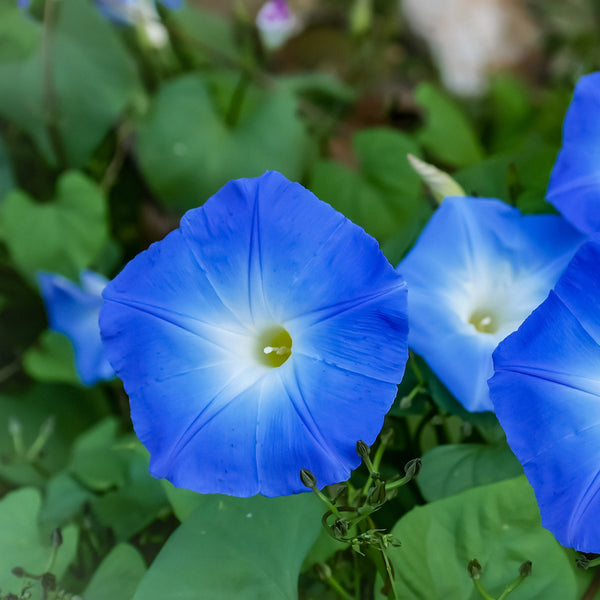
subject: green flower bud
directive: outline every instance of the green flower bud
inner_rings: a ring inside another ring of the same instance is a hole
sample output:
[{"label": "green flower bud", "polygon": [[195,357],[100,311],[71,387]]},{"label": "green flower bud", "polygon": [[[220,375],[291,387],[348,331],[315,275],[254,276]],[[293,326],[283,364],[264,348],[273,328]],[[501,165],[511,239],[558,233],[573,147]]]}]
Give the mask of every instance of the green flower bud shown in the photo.
[{"label": "green flower bud", "polygon": [[469,575],[472,579],[479,579],[481,575],[482,569],[480,564],[477,559],[472,559],[469,563],[467,568]]},{"label": "green flower bud", "polygon": [[300,472],[300,477],[303,484],[307,487],[312,489],[316,487],[317,481],[315,477],[312,472],[307,469],[302,468]]},{"label": "green flower bud", "polygon": [[356,451],[359,456],[364,459],[365,458],[370,456],[370,449],[368,445],[363,441],[362,440],[358,440],[356,444]]},{"label": "green flower bud", "polygon": [[524,578],[530,576],[532,571],[532,562],[528,560],[521,564],[519,571],[519,575]]}]

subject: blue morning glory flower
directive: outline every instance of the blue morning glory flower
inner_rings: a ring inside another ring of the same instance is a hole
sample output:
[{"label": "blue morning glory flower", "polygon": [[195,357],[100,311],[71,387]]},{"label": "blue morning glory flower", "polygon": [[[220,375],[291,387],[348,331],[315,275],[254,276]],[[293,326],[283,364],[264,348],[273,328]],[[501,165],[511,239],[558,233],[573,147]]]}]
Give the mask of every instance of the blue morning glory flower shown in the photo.
[{"label": "blue morning glory flower", "polygon": [[600,111],[600,72],[581,77],[576,87],[574,96],[565,119],[563,131],[563,144],[552,173],[547,194],[547,198],[563,215],[569,221],[582,231],[588,234],[600,230],[600,121],[597,117]]},{"label": "blue morning glory flower", "polygon": [[[130,24],[134,24],[141,20],[158,20],[158,15],[156,11],[156,0],[94,0],[99,9],[106,17],[115,21]],[[183,0],[158,0],[165,6],[171,9],[179,9],[183,4]]]},{"label": "blue morning glory flower", "polygon": [[100,308],[103,302],[101,294],[108,280],[101,275],[91,271],[82,271],[80,275],[81,286],[79,286],[63,276],[51,273],[38,273],[38,280],[46,309],[50,328],[67,336],[73,345],[76,370],[83,384],[92,385],[99,381],[114,378],[114,373],[105,356],[98,323]]},{"label": "blue morning glory flower", "polygon": [[546,296],[582,240],[582,236],[559,216],[547,215],[524,216],[517,210],[498,200],[463,197],[451,197],[445,199],[434,214],[413,248],[397,268],[408,283],[410,328],[408,345],[421,356],[459,402],[469,411],[493,410],[486,382],[493,373],[492,352],[501,340],[516,329],[529,314]]},{"label": "blue morning glory flower", "polygon": [[404,370],[407,352],[406,286],[369,235],[304,188],[271,171],[259,178],[232,181],[199,208],[187,212],[179,228],[132,260],[105,289],[100,324],[108,356],[130,397],[132,419],[137,435],[151,452],[150,473],[196,492],[274,496],[307,491],[298,474],[303,467],[312,470],[320,486],[345,480],[360,461],[354,448],[358,439],[372,444],[393,401]]},{"label": "blue morning glory flower", "polygon": [[561,544],[587,552],[600,553],[600,376],[600,236],[596,235],[582,246],[546,300],[532,314],[517,331],[500,344],[494,354],[495,375],[490,381],[490,390],[496,413],[506,433],[509,444],[520,461],[535,492],[544,526],[552,532]]},{"label": "blue morning glory flower", "polygon": [[[162,23],[158,14],[155,0],[96,0],[96,4],[104,16],[118,23],[135,26],[144,41],[154,47],[159,48],[167,44],[169,39],[167,30]],[[170,8],[180,8],[183,0],[161,0],[161,3]]]},{"label": "blue morning glory flower", "polygon": [[[155,13],[155,0],[95,0],[96,5],[105,16],[114,20],[132,24],[135,20],[134,15],[138,12],[147,12],[149,9]],[[171,9],[177,9],[181,8],[183,4],[183,0],[158,0],[165,6]],[[31,4],[31,0],[17,0],[19,8],[27,8]]]}]

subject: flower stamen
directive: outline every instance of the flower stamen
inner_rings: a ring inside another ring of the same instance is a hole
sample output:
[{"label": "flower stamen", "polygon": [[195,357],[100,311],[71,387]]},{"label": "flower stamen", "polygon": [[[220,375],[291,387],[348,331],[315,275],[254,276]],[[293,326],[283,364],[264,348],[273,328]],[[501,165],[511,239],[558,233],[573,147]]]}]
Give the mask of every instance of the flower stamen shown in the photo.
[{"label": "flower stamen", "polygon": [[477,309],[471,315],[468,322],[473,325],[478,332],[485,333],[496,333],[498,330],[498,324],[496,316],[491,311],[487,310]]},{"label": "flower stamen", "polygon": [[271,367],[278,367],[287,361],[292,352],[292,339],[289,333],[282,326],[276,326],[268,329],[261,334],[258,339],[258,346],[256,356],[261,364]]}]

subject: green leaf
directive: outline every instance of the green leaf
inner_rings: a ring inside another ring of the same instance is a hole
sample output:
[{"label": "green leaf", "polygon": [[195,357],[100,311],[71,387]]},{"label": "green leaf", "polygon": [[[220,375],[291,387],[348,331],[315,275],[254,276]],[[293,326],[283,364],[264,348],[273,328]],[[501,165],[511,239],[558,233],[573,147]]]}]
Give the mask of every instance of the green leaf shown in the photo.
[{"label": "green leaf", "polygon": [[166,513],[168,502],[160,481],[151,476],[148,469],[149,459],[149,453],[135,437],[132,435],[121,438],[111,451],[122,463],[127,471],[125,480],[118,489],[110,491],[97,498],[93,503],[93,509],[103,524],[112,528],[117,540],[127,540],[148,525],[162,513]]},{"label": "green leaf", "polygon": [[34,20],[25,17],[17,2],[5,2],[0,4],[0,64],[12,61],[26,58],[34,52],[38,42],[38,29]]},{"label": "green leaf", "polygon": [[321,528],[320,519],[323,512],[322,504],[311,494],[300,494],[295,496],[272,498],[257,496],[250,498],[238,498],[215,495],[204,496],[196,511],[184,521],[166,543],[138,587],[134,600],[162,600],[173,596],[173,590],[177,590],[178,600],[196,600],[201,589],[202,596],[214,600],[266,600],[297,599],[298,574],[304,557],[314,542]]},{"label": "green leaf", "polygon": [[292,180],[301,179],[310,143],[303,124],[297,115],[296,102],[292,93],[284,89],[261,90],[250,84],[244,93],[240,115],[235,125],[227,125],[224,116],[235,93],[235,84],[230,77],[220,77],[210,81],[198,75],[188,75],[165,84],[158,93],[139,132],[137,149],[140,166],[147,181],[160,200],[169,205],[184,209],[200,205],[232,178],[260,176],[265,170],[278,170]]},{"label": "green leaf", "polygon": [[532,123],[535,116],[536,108],[532,100],[529,89],[525,83],[508,74],[497,74],[491,79],[488,104],[492,121],[491,142],[494,153],[507,152],[512,152],[521,147],[532,134],[539,135]]},{"label": "green leaf", "polygon": [[422,83],[418,87],[415,93],[416,102],[426,111],[425,122],[418,134],[418,140],[433,157],[446,165],[454,167],[464,167],[482,160],[483,152],[479,142],[469,122],[461,110],[442,92],[430,84]]},{"label": "green leaf", "polygon": [[[19,595],[26,580],[15,577],[10,571],[18,565],[33,574],[41,574],[46,570],[52,551],[49,537],[41,537],[36,523],[41,504],[41,494],[34,488],[23,488],[5,496],[0,502],[0,558],[0,588],[4,594],[11,593]],[[78,532],[76,526],[67,526],[62,530],[63,542],[59,549],[52,573],[60,579],[76,555]]]},{"label": "green leaf", "polygon": [[196,492],[182,488],[176,488],[172,483],[165,479],[160,480],[160,481],[170,504],[176,517],[180,521],[184,521],[189,515],[193,513],[196,509],[203,501],[203,496]]},{"label": "green leaf", "polygon": [[[541,526],[533,491],[523,476],[466,491],[460,494],[413,509],[398,521],[391,533],[402,542],[402,547],[388,549],[396,577],[397,597],[415,600],[481,600],[467,572],[467,564],[476,557],[483,569],[480,580],[485,588],[494,598],[498,597],[506,585],[518,575],[520,564],[529,559],[533,564],[533,572],[511,596],[509,600],[560,600],[577,597],[577,581],[566,553],[549,532]],[[375,587],[380,599],[381,582]]]},{"label": "green leaf", "polygon": [[62,150],[68,164],[75,167],[82,166],[139,91],[140,86],[134,64],[111,26],[91,2],[76,0],[63,0],[56,4],[57,13],[54,31],[50,42],[49,77],[45,77],[43,65],[42,25],[32,20],[22,11],[12,14],[11,21],[18,30],[27,30],[27,48],[34,43],[36,47],[34,54],[22,56],[23,52],[11,53],[13,60],[0,62],[0,114],[30,134],[49,163],[56,162],[56,148],[51,141],[46,122],[50,110],[55,112],[54,124],[61,139]]},{"label": "green leaf", "polygon": [[490,157],[475,165],[462,169],[455,174],[456,181],[465,189],[467,195],[500,199],[508,203],[510,199],[509,176],[509,170],[514,162],[514,155],[501,155]]},{"label": "green leaf", "polygon": [[146,566],[142,557],[136,548],[129,544],[123,543],[116,546],[102,562],[94,574],[83,595],[86,600],[131,600],[138,584],[146,571]]},{"label": "green leaf", "polygon": [[13,171],[9,155],[2,137],[0,135],[0,204],[6,195],[15,185]]},{"label": "green leaf", "polygon": [[16,418],[21,424],[25,447],[29,448],[36,438],[42,425],[50,417],[54,417],[54,429],[38,461],[44,471],[53,473],[65,467],[70,456],[72,443],[76,437],[104,416],[108,409],[106,398],[98,388],[86,388],[63,385],[35,384],[25,393],[13,396],[0,395],[0,438],[0,454],[8,464],[14,463],[14,451],[11,437],[6,435],[9,419]]},{"label": "green leaf", "polygon": [[354,151],[359,161],[359,169],[355,172],[333,161],[323,160],[316,164],[312,174],[311,189],[320,199],[330,204],[379,240],[384,240],[396,235],[408,238],[426,221],[431,211],[420,195],[421,181],[409,164],[406,154],[419,152],[416,144],[410,137],[390,129],[374,128],[362,131],[355,135],[353,142]]},{"label": "green leaf", "polygon": [[126,479],[125,466],[119,456],[113,451],[116,441],[118,422],[115,417],[108,417],[78,437],[73,446],[73,454],[69,469],[71,474],[88,488],[99,491],[105,491],[116,486],[122,486]]},{"label": "green leaf", "polygon": [[419,488],[425,499],[429,502],[450,496],[471,488],[515,477],[522,473],[522,467],[506,443],[490,446],[479,444],[455,444],[438,446],[425,453],[422,458],[422,467],[417,480]]},{"label": "green leaf", "polygon": [[84,504],[93,499],[93,494],[81,486],[70,476],[65,472],[60,472],[49,481],[46,490],[44,503],[39,517],[40,523],[44,530],[50,533],[54,528],[63,526],[80,512]]},{"label": "green leaf", "polygon": [[460,417],[462,420],[470,423],[477,428],[486,441],[491,444],[505,442],[505,434],[494,413],[490,411],[477,413],[467,411],[454,397],[440,381],[428,366],[422,358],[415,355],[414,358],[427,383],[431,396],[436,404],[445,412]]},{"label": "green leaf", "polygon": [[27,350],[23,358],[23,366],[28,375],[39,381],[62,382],[78,385],[80,380],[75,369],[73,348],[69,339],[64,335],[51,330],[45,330],[40,337],[37,345]]},{"label": "green leaf", "polygon": [[179,39],[183,41],[185,50],[194,60],[197,64],[202,65],[208,64],[213,65],[220,62],[227,64],[240,62],[240,54],[238,50],[232,21],[212,11],[188,4],[181,9],[169,13],[168,26],[176,31],[175,44]]},{"label": "green leaf", "polygon": [[80,270],[86,268],[99,253],[108,237],[106,201],[97,186],[81,173],[71,171],[62,175],[58,181],[54,203],[37,204],[26,194],[19,190],[11,191],[0,208],[0,224],[4,238],[14,262],[22,273],[32,279],[37,271],[50,271],[77,278]]}]

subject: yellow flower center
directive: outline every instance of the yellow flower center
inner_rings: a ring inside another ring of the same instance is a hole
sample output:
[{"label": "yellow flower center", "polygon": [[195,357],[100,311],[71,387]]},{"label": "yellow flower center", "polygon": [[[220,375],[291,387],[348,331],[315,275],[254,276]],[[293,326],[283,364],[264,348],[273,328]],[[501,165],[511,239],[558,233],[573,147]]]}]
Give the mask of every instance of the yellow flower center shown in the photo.
[{"label": "yellow flower center", "polygon": [[285,363],[291,354],[292,348],[292,339],[289,333],[281,326],[275,326],[266,330],[259,336],[256,351],[256,356],[259,362],[270,367],[278,367]]},{"label": "yellow flower center", "polygon": [[491,334],[498,332],[498,326],[497,317],[491,311],[483,309],[477,309],[470,315],[469,321],[475,328],[478,332]]}]

